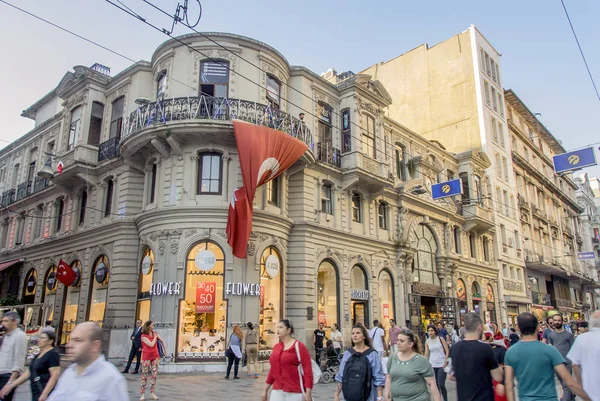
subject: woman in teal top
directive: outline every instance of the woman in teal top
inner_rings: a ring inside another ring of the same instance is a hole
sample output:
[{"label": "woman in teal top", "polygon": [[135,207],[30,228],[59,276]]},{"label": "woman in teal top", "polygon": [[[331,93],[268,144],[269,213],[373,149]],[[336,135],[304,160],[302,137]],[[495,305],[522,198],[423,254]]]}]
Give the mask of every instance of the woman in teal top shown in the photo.
[{"label": "woman in teal top", "polygon": [[420,354],[417,337],[411,330],[402,330],[398,336],[398,352],[389,357],[387,366],[388,370],[384,391],[384,397],[386,401],[430,401],[432,396],[433,401],[440,401],[441,397],[437,387],[433,369],[428,360]]}]

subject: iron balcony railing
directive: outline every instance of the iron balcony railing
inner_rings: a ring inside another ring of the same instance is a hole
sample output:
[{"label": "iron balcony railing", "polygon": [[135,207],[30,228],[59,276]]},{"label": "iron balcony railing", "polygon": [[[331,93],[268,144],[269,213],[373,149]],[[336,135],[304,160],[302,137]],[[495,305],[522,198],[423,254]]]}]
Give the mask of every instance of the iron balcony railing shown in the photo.
[{"label": "iron balcony railing", "polygon": [[48,187],[49,185],[49,179],[45,178],[37,177],[35,177],[34,182],[34,187],[33,192],[36,193]]},{"label": "iron balcony railing", "polygon": [[15,189],[9,189],[11,190],[4,191],[2,194],[2,198],[1,202],[3,206],[7,206],[15,201],[15,193],[16,193]]},{"label": "iron balcony railing", "polygon": [[279,130],[288,134],[304,142],[313,151],[314,145],[310,131],[304,122],[284,112],[259,103],[238,99],[202,95],[195,97],[185,97],[166,99],[153,102],[141,107],[129,114],[125,120],[123,131],[123,138],[148,127],[154,126],[174,121],[190,121],[201,120],[226,121],[237,119]]},{"label": "iron balcony railing", "polygon": [[534,304],[541,305],[552,306],[551,298],[550,294],[548,294],[532,291],[531,293],[532,299],[532,303]]},{"label": "iron balcony railing", "polygon": [[30,194],[32,183],[31,181],[27,181],[22,183],[17,186],[17,191],[16,200],[18,200],[22,199],[26,197]]},{"label": "iron balcony railing", "polygon": [[99,144],[98,158],[98,162],[102,162],[102,161],[114,158],[119,156],[119,137],[113,137],[104,142]]},{"label": "iron balcony railing", "polygon": [[335,148],[329,143],[317,143],[317,160],[318,160],[336,167],[341,168],[341,153],[339,149]]}]

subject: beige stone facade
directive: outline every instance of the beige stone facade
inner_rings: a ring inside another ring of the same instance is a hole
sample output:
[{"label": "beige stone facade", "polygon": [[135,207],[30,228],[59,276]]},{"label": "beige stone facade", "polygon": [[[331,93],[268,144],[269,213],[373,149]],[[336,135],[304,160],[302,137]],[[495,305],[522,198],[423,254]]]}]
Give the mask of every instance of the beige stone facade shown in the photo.
[{"label": "beige stone facade", "polygon": [[[387,328],[391,317],[421,331],[427,322],[458,322],[460,311],[477,310],[489,320],[499,321],[502,308],[496,259],[496,217],[486,194],[493,181],[484,173],[493,164],[480,145],[451,154],[442,144],[408,130],[401,119],[390,119],[384,110],[394,104],[386,86],[368,74],[331,74],[325,79],[302,67],[291,67],[283,55],[262,42],[230,34],[210,34],[225,50],[198,35],[187,35],[159,46],[149,62],[139,62],[113,77],[94,69],[79,67],[66,74],[57,87],[23,113],[36,121],[36,128],[0,152],[3,200],[0,262],[16,262],[0,273],[2,297],[9,295],[46,306],[30,323],[51,317],[65,342],[72,324],[90,319],[99,321],[105,330],[108,357],[116,361],[128,354],[128,336],[136,318],[153,320],[167,344],[166,371],[221,370],[225,346],[233,324],[259,323],[261,358],[266,359],[273,344],[276,321],[286,316],[294,322],[298,338],[308,342],[320,320],[329,328],[338,322],[348,342],[352,323],[381,319]],[[242,181],[231,120],[235,118],[279,129],[307,143],[310,151],[278,179],[258,189],[254,204],[253,230],[246,260],[233,258],[225,233],[230,197]],[[461,199],[431,200],[431,185],[460,177],[468,193]],[[48,283],[60,258],[82,271],[78,287]],[[52,154],[52,168],[61,160],[65,169],[48,182],[35,177],[46,161],[45,151]],[[240,60],[238,54],[262,69]]]}]

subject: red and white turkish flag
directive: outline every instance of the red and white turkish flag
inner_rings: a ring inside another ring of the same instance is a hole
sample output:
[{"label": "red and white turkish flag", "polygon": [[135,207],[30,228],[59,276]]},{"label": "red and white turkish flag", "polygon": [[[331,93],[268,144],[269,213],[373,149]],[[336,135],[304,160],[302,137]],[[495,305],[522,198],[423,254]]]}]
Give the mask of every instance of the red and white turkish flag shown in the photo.
[{"label": "red and white turkish flag", "polygon": [[57,280],[68,286],[72,285],[76,279],[77,275],[73,269],[64,261],[60,259],[57,269]]},{"label": "red and white turkish flag", "polygon": [[252,227],[253,202],[257,188],[280,175],[297,161],[309,147],[304,143],[289,135],[277,130],[240,121],[235,119],[233,123],[243,180],[243,187],[236,189],[230,202],[227,226],[228,243],[232,247],[234,256],[245,260],[247,246]]}]

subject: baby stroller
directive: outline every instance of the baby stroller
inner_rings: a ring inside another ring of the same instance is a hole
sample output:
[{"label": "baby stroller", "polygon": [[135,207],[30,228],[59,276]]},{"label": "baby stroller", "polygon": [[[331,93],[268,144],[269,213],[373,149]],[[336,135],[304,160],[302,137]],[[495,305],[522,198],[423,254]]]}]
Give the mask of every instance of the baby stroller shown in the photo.
[{"label": "baby stroller", "polygon": [[327,384],[333,381],[335,376],[338,372],[341,361],[341,354],[338,356],[332,344],[329,344],[329,340],[327,346],[327,351],[326,355],[327,357],[325,365],[322,369],[322,374],[320,380],[321,383]]}]

